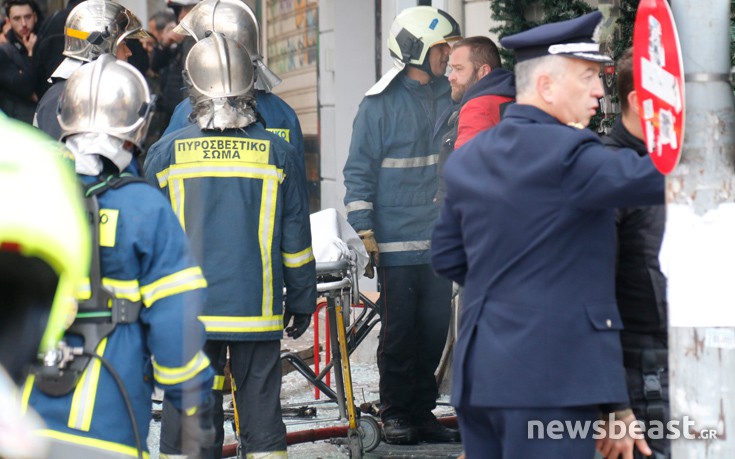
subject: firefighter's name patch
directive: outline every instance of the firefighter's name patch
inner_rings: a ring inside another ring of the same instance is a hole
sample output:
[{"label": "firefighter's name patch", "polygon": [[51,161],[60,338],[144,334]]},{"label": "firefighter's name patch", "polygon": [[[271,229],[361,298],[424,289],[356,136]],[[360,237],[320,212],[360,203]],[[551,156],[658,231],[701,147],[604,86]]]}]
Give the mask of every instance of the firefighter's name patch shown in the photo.
[{"label": "firefighter's name patch", "polygon": [[272,133],[277,135],[281,138],[288,142],[290,142],[290,129],[272,128],[267,128],[266,130]]},{"label": "firefighter's name patch", "polygon": [[203,137],[205,138],[183,139],[175,140],[175,160],[177,164],[197,162],[220,161],[238,161],[263,164],[268,164],[270,145],[270,140],[264,140],[229,137]]}]

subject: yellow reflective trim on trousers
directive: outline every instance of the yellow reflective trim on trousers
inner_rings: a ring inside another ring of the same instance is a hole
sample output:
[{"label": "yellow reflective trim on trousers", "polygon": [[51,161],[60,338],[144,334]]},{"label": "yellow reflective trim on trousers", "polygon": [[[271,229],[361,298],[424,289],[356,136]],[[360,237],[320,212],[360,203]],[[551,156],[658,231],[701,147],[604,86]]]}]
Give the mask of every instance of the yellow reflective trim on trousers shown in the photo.
[{"label": "yellow reflective trim on trousers", "polygon": [[[138,281],[136,280],[120,280],[108,278],[102,278],[102,284],[110,290],[116,298],[126,299],[132,301],[140,301],[141,297]],[[76,298],[79,300],[85,300],[91,298],[91,288],[89,278],[85,278],[82,283],[77,287]]]},{"label": "yellow reflective trim on trousers", "polygon": [[149,307],[157,301],[164,298],[180,293],[207,287],[206,281],[199,266],[195,266],[164,277],[150,284],[141,287],[140,291],[142,295],[144,304]]},{"label": "yellow reflective trim on trousers", "polygon": [[[85,370],[74,391],[67,426],[71,428],[84,431],[89,431],[91,424],[101,369],[101,364],[98,358],[93,358]],[[107,342],[107,338],[103,338],[95,351],[97,355],[103,356]]]},{"label": "yellow reflective trim on trousers", "polygon": [[154,377],[157,382],[164,385],[173,385],[185,382],[191,379],[200,372],[208,367],[210,362],[207,356],[200,350],[186,365],[179,367],[165,367],[160,365],[153,361]]},{"label": "yellow reflective trim on trousers", "polygon": [[297,253],[288,253],[282,252],[283,262],[284,266],[291,268],[297,268],[306,264],[315,259],[314,258],[312,247],[309,247]]},{"label": "yellow reflective trim on trousers", "polygon": [[261,257],[263,290],[261,310],[264,317],[272,316],[273,312],[273,271],[272,248],[274,233],[275,221],[275,217],[278,195],[278,188],[276,184],[273,180],[267,180],[263,182],[260,211],[259,219],[258,234]]},{"label": "yellow reflective trim on trousers", "polygon": [[218,316],[199,316],[199,320],[204,323],[206,331],[212,333],[230,333],[261,332],[278,331],[283,329],[283,315],[273,315],[266,317],[240,317]]},{"label": "yellow reflective trim on trousers", "polygon": [[27,411],[30,397],[35,381],[35,374],[30,374],[26,379],[24,384],[22,393],[21,398],[21,411],[24,415]]},{"label": "yellow reflective trim on trousers", "polygon": [[[92,438],[84,437],[47,429],[36,431],[39,435],[68,443],[76,444],[116,453],[136,458],[138,457],[137,448],[126,445]],[[143,454],[145,459],[149,458],[149,453],[145,452]]]},{"label": "yellow reflective trim on trousers", "polygon": [[224,386],[225,378],[223,375],[215,375],[212,388],[214,390],[223,390]]}]

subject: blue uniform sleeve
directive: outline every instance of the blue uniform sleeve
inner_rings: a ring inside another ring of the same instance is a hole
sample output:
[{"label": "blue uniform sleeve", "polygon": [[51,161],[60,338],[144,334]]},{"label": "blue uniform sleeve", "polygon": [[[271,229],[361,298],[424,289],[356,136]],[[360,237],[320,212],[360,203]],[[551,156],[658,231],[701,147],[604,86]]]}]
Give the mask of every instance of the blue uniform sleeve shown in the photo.
[{"label": "blue uniform sleeve", "polygon": [[143,167],[143,174],[146,180],[157,189],[166,192],[165,187],[161,187],[157,174],[170,166],[169,154],[167,150],[168,142],[164,142],[164,138],[161,138],[150,147],[146,156]]},{"label": "blue uniform sleeve", "polygon": [[452,196],[448,192],[443,206],[442,211],[433,231],[431,245],[431,260],[433,268],[438,274],[451,280],[463,287],[467,271],[467,259],[462,237],[460,215],[452,210]]},{"label": "blue uniform sleeve", "polygon": [[380,127],[382,115],[377,102],[368,97],[363,100],[353,123],[353,129],[349,152],[343,171],[346,190],[344,201],[347,213],[348,222],[358,231],[374,228],[373,211],[377,189],[377,185],[383,152],[381,127]]},{"label": "blue uniform sleeve", "polygon": [[213,383],[213,372],[202,349],[206,339],[203,325],[198,319],[203,306],[206,283],[202,271],[192,258],[186,236],[165,199],[156,193],[150,192],[147,215],[140,215],[147,224],[141,225],[136,248],[140,262],[140,273],[139,280],[144,307],[140,318],[147,327],[147,344],[154,358],[154,383],[165,390],[168,397],[178,409],[188,409],[199,405],[207,399]]},{"label": "blue uniform sleeve", "polygon": [[646,206],[663,204],[665,200],[665,177],[657,171],[650,158],[638,155],[634,150],[624,149],[614,150],[603,146],[596,138],[582,144],[577,148],[569,152],[562,160],[562,188],[572,206],[583,209],[601,209],[615,207],[625,207]]},{"label": "blue uniform sleeve", "polygon": [[286,289],[285,309],[293,313],[312,314],[316,308],[316,281],[315,262],[311,245],[311,235],[308,202],[303,195],[305,187],[305,175],[302,168],[298,168],[296,153],[292,147],[284,142],[283,146],[289,149],[284,166],[285,178],[282,185],[283,195],[283,209],[281,249],[283,262],[284,281]]},{"label": "blue uniform sleeve", "polygon": [[188,98],[180,102],[175,108],[171,117],[168,125],[162,135],[162,137],[190,124],[188,117],[192,110],[191,103]]}]

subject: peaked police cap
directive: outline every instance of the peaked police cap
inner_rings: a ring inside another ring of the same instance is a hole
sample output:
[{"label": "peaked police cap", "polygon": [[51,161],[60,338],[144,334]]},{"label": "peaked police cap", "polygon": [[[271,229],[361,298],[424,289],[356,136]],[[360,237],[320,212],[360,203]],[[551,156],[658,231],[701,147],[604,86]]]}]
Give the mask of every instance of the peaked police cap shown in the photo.
[{"label": "peaked police cap", "polygon": [[517,62],[550,55],[557,55],[597,62],[612,62],[611,57],[600,53],[600,48],[598,40],[599,29],[603,16],[599,10],[570,20],[541,25],[523,32],[502,38],[501,43],[503,47],[514,50]]}]

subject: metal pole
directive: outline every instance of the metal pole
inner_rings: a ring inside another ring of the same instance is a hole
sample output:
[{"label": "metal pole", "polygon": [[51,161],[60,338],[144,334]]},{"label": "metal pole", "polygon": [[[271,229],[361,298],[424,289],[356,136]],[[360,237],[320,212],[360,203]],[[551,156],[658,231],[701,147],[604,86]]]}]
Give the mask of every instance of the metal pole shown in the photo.
[{"label": "metal pole", "polygon": [[[661,254],[662,267],[668,278],[671,419],[679,422],[686,436],[672,441],[674,459],[705,458],[735,459],[735,313],[735,181],[733,158],[735,153],[733,96],[729,81],[729,0],[673,0],[671,4],[680,37],[685,75],[686,108],[685,135],[681,163],[667,179],[667,221],[665,241]],[[689,426],[683,424],[687,419],[694,424]]]}]

